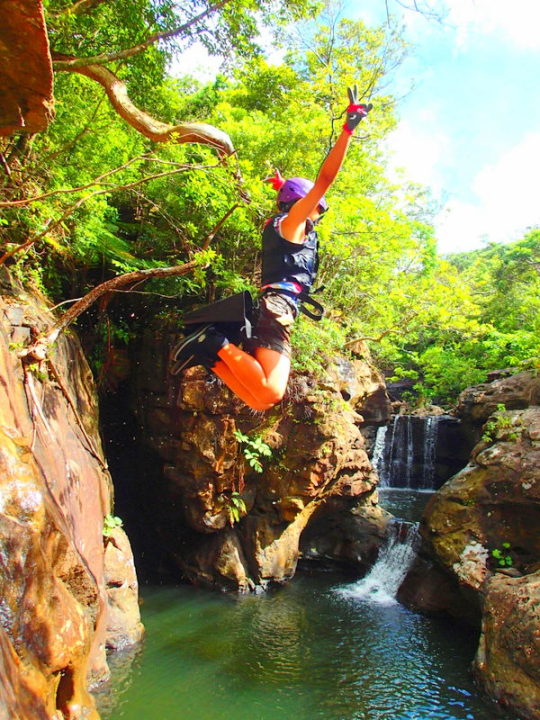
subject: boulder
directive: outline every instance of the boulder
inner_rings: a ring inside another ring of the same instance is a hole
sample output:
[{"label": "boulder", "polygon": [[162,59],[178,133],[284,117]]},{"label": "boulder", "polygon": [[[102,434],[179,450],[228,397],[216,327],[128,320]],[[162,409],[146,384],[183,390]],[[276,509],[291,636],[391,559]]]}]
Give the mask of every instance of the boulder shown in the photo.
[{"label": "boulder", "polygon": [[497,573],[486,582],[483,606],[482,629],[479,647],[473,667],[476,678],[490,695],[503,705],[527,720],[537,720],[540,716],[540,571],[523,577],[513,578]]},{"label": "boulder", "polygon": [[540,532],[540,379],[533,373],[525,372],[511,377],[504,374],[491,383],[468,389],[461,395],[458,412],[478,440],[472,451],[468,465],[447,482],[428,502],[421,521],[422,547],[419,559],[400,590],[400,598],[411,607],[426,612],[446,612],[454,617],[481,625],[481,639],[474,666],[477,679],[484,689],[502,705],[524,718],[540,718]]},{"label": "boulder", "polygon": [[317,510],[301,536],[301,559],[306,567],[310,564],[334,567],[338,565],[356,576],[363,576],[377,559],[379,552],[387,537],[388,524],[394,517],[378,505],[378,492],[374,489],[352,505],[345,498],[333,497]]},{"label": "boulder", "polygon": [[509,544],[509,562],[521,572],[527,573],[535,570],[540,560],[540,429],[540,407],[531,407],[493,416],[493,436],[488,435],[473,449],[470,464],[450,480],[430,500],[424,512],[421,527],[423,537],[432,554],[445,569],[459,578],[461,584],[478,591],[497,563],[492,551],[500,551],[505,543]]},{"label": "boulder", "polygon": [[524,409],[531,406],[540,406],[540,376],[531,371],[525,371],[514,375],[506,376],[489,383],[482,384],[468,388],[459,395],[456,413],[463,421],[475,426],[483,425],[492,414],[496,412],[500,405],[504,405],[506,410],[513,410]]},{"label": "boulder", "polygon": [[[178,378],[167,375],[168,352],[175,340],[159,333],[149,333],[134,364],[136,390],[130,402],[141,430],[140,443],[150,455],[159,458],[152,485],[160,494],[151,498],[145,494],[143,503],[150,507],[161,552],[167,555],[169,568],[198,584],[246,591],[289,580],[296,570],[301,536],[315,515],[319,517],[332,507],[328,500],[340,497],[349,512],[363,497],[371,494],[377,480],[367,456],[361,429],[366,414],[386,419],[389,408],[381,375],[365,360],[329,362],[328,375],[321,380],[293,372],[284,401],[266,413],[255,413],[245,406],[219,380],[201,368],[192,368]],[[271,456],[259,455],[251,443],[262,441]]]},{"label": "boulder", "polygon": [[138,644],[145,632],[140,618],[138,584],[131,546],[128,537],[122,528],[117,527],[105,539],[104,570],[108,606],[107,613],[106,647],[110,650],[123,650]]}]

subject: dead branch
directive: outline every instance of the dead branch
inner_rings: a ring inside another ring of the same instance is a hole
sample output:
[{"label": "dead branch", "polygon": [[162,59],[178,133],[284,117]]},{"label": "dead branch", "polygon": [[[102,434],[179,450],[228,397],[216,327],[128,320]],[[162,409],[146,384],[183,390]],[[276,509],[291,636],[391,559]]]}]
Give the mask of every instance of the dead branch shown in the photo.
[{"label": "dead branch", "polygon": [[[196,259],[178,266],[154,268],[133,271],[113,278],[100,284],[72,305],[45,335],[39,337],[29,346],[19,353],[19,357],[26,363],[35,361],[40,362],[46,359],[48,348],[69,325],[101,297],[106,294],[128,286],[133,286],[152,278],[177,277],[186,275],[200,265]],[[206,250],[221,227],[239,205],[232,206],[204,240],[201,249]]]},{"label": "dead branch", "polygon": [[155,268],[133,271],[113,278],[100,284],[75,303],[44,336],[40,337],[24,350],[19,353],[19,357],[26,362],[41,361],[46,360],[48,347],[55,342],[59,335],[63,331],[80,315],[102,296],[117,289],[152,278],[160,278],[186,275],[198,266],[198,262],[194,260],[181,265],[163,268]]},{"label": "dead branch", "polygon": [[[129,98],[125,83],[107,68],[97,64],[92,64],[76,67],[60,64],[56,61],[55,69],[79,73],[101,84],[114,108],[125,121],[146,137],[156,142],[197,143],[208,145],[214,148],[221,154],[230,155],[235,152],[233,144],[227,133],[211,125],[204,123],[185,123],[174,126],[157,120],[145,112],[136,107]],[[54,53],[54,57],[59,57],[58,53]]]}]

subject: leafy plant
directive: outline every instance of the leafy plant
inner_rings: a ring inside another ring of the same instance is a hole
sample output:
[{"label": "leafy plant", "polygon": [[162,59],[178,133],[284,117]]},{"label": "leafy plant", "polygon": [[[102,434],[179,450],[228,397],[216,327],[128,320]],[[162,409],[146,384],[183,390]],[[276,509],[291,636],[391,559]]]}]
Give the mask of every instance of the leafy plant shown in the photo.
[{"label": "leafy plant", "polygon": [[[484,425],[484,432],[482,436],[482,440],[487,443],[491,443],[499,432],[511,429],[512,427],[512,419],[506,410],[506,406],[503,404],[498,404],[496,414]],[[516,431],[506,435],[509,440],[513,441],[518,440],[520,433]]]},{"label": "leafy plant", "polygon": [[227,512],[229,524],[233,526],[235,522],[239,522],[242,516],[247,515],[247,508],[244,500],[238,491],[233,491],[232,493],[226,492],[221,493],[218,497],[222,507]]},{"label": "leafy plant", "polygon": [[123,522],[120,517],[109,514],[104,518],[103,527],[103,532],[102,530],[103,537],[107,538],[111,537],[114,530],[123,526]]},{"label": "leafy plant", "polygon": [[251,468],[258,473],[263,473],[263,467],[261,461],[261,457],[271,457],[272,453],[272,449],[258,436],[252,438],[238,430],[234,431],[235,438],[243,445],[243,454]]},{"label": "leafy plant", "polygon": [[242,514],[243,516],[247,511],[245,503],[243,499],[238,492],[233,492],[230,497],[228,506],[229,518],[231,525],[235,522],[239,522]]},{"label": "leafy plant", "polygon": [[47,381],[48,375],[46,370],[41,369],[41,364],[37,362],[32,362],[27,365],[28,371],[32,373],[39,381],[43,383]]},{"label": "leafy plant", "polygon": [[513,564],[513,559],[509,551],[512,545],[508,542],[502,542],[500,547],[494,549],[490,551],[491,558],[493,559],[498,567],[512,567],[514,563]]}]

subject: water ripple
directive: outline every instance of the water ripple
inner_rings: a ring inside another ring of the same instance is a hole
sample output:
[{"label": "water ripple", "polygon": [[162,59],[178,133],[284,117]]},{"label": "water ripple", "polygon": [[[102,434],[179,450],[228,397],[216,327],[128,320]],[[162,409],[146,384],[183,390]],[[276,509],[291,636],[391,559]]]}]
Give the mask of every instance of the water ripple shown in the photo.
[{"label": "water ripple", "polygon": [[[147,629],[145,645],[130,672],[125,672],[107,702],[102,702],[102,720],[427,720],[494,720],[494,707],[478,697],[467,671],[474,652],[474,639],[456,632],[456,627],[415,615],[399,605],[387,605],[361,601],[346,593],[348,586],[325,578],[300,578],[276,593],[234,600],[190,588],[149,589],[144,592],[143,619]],[[501,720],[511,720],[508,716],[500,715]]]}]

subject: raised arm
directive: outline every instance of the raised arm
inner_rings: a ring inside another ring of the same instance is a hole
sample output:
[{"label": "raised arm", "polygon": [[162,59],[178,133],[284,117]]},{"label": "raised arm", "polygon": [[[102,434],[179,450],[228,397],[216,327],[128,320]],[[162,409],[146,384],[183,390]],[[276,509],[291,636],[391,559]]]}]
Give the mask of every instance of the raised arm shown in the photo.
[{"label": "raised arm", "polygon": [[334,181],[344,161],[354,131],[358,124],[368,113],[373,105],[365,105],[357,103],[357,86],[348,89],[350,103],[347,109],[347,119],[337,140],[324,160],[313,187],[306,196],[295,203],[281,223],[281,233],[283,237],[291,242],[302,243],[304,239],[306,221],[317,208],[321,200]]}]

